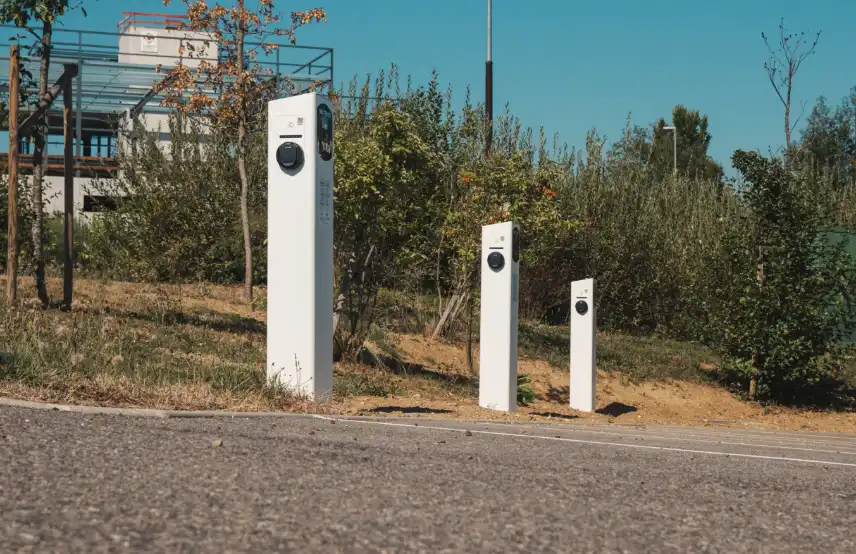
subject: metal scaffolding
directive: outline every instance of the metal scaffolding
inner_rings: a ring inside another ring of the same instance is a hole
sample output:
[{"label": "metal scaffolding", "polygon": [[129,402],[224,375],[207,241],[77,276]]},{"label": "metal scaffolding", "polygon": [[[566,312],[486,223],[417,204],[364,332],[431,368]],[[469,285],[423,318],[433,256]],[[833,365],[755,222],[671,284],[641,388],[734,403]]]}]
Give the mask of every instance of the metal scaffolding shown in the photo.
[{"label": "metal scaffolding", "polygon": [[[126,31],[134,30],[136,25],[157,26],[174,31],[183,16],[171,15],[130,13],[119,25],[119,32],[60,29],[54,29],[49,81],[54,82],[62,72],[63,64],[76,64],[80,71],[73,84],[74,102],[74,133],[76,162],[86,163],[88,159],[111,158],[115,152],[119,121],[127,111],[135,108],[145,114],[168,113],[171,109],[160,104],[164,96],[154,88],[164,79],[166,72],[180,64],[199,63],[202,59],[215,64],[219,58],[189,57],[172,64],[164,63],[165,54],[142,52],[133,52],[134,63],[120,62],[121,57],[128,58],[127,53],[120,50],[120,41],[130,38],[139,41],[150,36]],[[260,48],[257,63],[279,97],[298,94],[311,86],[329,91],[333,85],[333,52],[331,48],[284,44],[277,44],[270,52]],[[0,33],[17,39],[22,51],[21,62],[24,69],[37,79],[39,74],[39,57],[26,54],[34,40],[32,34],[14,26],[0,25]],[[62,112],[55,108],[48,112],[48,154],[50,157],[62,141]],[[8,52],[0,52],[0,83],[8,83],[10,62]],[[21,83],[24,92],[38,94],[37,83]],[[161,35],[156,39],[163,42],[189,39]],[[21,142],[22,161],[30,151],[29,143]],[[0,140],[0,155],[5,156],[8,140]],[[26,117],[28,107],[22,106],[22,120]],[[248,48],[259,47],[259,43],[247,43]],[[0,132],[5,137],[8,129],[0,126]],[[216,96],[216,91],[210,89],[209,94]],[[184,48],[174,48],[181,53]]]}]

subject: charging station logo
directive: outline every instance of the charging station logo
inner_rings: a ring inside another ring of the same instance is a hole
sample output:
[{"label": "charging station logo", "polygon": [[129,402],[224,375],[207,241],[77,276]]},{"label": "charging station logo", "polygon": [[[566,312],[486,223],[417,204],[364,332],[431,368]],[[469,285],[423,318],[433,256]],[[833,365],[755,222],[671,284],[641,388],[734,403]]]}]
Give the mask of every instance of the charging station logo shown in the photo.
[{"label": "charging station logo", "polygon": [[318,105],[317,118],[317,131],[318,151],[322,160],[329,161],[333,158],[333,115],[329,107],[324,104]]}]

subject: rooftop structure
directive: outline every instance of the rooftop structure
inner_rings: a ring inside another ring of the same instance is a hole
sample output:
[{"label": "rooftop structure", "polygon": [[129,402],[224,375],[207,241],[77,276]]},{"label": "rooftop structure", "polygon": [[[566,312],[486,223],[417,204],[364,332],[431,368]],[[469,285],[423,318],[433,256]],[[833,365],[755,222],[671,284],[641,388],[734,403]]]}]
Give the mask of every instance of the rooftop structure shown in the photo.
[{"label": "rooftop structure", "polygon": [[[93,156],[112,157],[110,145],[115,146],[118,119],[128,110],[138,107],[145,114],[166,114],[170,110],[160,105],[162,96],[153,92],[153,87],[162,81],[166,71],[181,64],[194,68],[202,59],[215,63],[220,53],[217,44],[203,34],[177,29],[186,16],[174,14],[153,14],[126,12],[116,32],[61,29],[54,30],[50,75],[51,83],[62,73],[62,64],[77,63],[81,74],[74,80],[75,157]],[[333,83],[333,50],[329,48],[280,44],[269,54],[260,53],[258,62],[280,97],[299,93],[314,84],[327,88]],[[27,54],[32,41],[15,26],[0,25],[0,34],[19,37],[22,54],[21,66],[38,79],[39,60],[37,56]],[[49,115],[50,139],[49,154],[61,154],[57,141],[62,139],[62,107],[55,105]],[[0,51],[0,83],[9,83],[9,53]],[[22,83],[22,88],[31,93],[37,92],[37,83]],[[7,150],[8,136],[2,128],[4,140],[0,140],[0,153]],[[184,55],[190,43],[196,52],[192,58]],[[23,143],[21,153],[29,153],[31,148]],[[258,46],[249,42],[247,47]]]},{"label": "rooftop structure", "polygon": [[[53,83],[63,71],[63,64],[78,64],[79,76],[73,80],[75,169],[77,177],[112,176],[118,169],[114,159],[121,121],[132,111],[146,115],[146,126],[157,132],[157,126],[164,121],[170,109],[161,105],[162,96],[153,89],[165,78],[164,73],[179,65],[195,67],[203,60],[216,63],[223,54],[216,43],[203,33],[181,30],[179,26],[186,21],[186,15],[125,12],[115,31],[54,29],[49,80]],[[329,48],[286,44],[282,43],[266,54],[260,47],[257,62],[279,97],[298,94],[312,85],[328,91],[333,84],[333,50]],[[48,112],[48,138],[46,170],[48,176],[62,175],[62,105],[60,101]],[[40,59],[34,54],[29,54],[34,40],[31,34],[13,26],[0,25],[0,35],[16,38],[21,47],[21,66],[38,80]],[[8,90],[10,59],[8,51],[0,53],[0,93]],[[32,143],[23,140],[20,146],[22,174],[31,174]],[[8,150],[8,129],[0,126],[0,163],[4,163]],[[22,83],[22,89],[34,96],[38,91],[38,82]],[[22,106],[21,121],[26,117],[29,106]],[[248,41],[248,49],[260,45]],[[192,49],[193,56],[186,55]]]}]

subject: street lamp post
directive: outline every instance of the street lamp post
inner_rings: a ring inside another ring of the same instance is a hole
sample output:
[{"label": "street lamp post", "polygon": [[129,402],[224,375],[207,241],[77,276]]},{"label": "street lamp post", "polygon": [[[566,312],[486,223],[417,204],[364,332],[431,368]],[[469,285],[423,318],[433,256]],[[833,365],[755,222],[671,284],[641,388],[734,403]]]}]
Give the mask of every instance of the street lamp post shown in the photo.
[{"label": "street lamp post", "polygon": [[493,79],[492,56],[492,0],[487,0],[487,45],[485,83],[485,98],[486,135],[485,154],[487,158],[491,151],[492,141],[493,105]]},{"label": "street lamp post", "polygon": [[677,130],[675,126],[664,126],[662,130],[669,130],[673,131],[673,173],[677,175]]}]

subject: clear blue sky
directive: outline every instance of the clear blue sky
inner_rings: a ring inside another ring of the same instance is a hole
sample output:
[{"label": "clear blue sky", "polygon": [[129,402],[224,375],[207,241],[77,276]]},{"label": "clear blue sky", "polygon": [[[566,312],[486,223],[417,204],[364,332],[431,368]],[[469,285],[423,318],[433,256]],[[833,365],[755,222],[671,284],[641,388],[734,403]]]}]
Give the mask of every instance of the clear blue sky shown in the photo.
[{"label": "clear blue sky", "polygon": [[[679,102],[709,115],[713,157],[730,170],[729,156],[736,149],[778,149],[784,142],[783,111],[762,67],[768,55],[760,31],[775,35],[780,16],[791,30],[823,31],[816,55],[805,63],[795,82],[795,105],[808,100],[807,112],[821,93],[836,104],[856,83],[856,2],[840,0],[738,0],[701,1],[653,0],[606,0],[599,2],[568,0],[494,0],[494,51],[496,112],[507,102],[526,126],[545,127],[548,136],[557,131],[568,144],[583,147],[586,131],[594,126],[611,141],[621,136],[628,111],[639,125],[650,125],[661,116],[669,120],[672,107]],[[484,95],[485,0],[312,0],[279,0],[276,5],[284,12],[322,6],[328,13],[329,23],[300,30],[299,43],[335,48],[336,81],[397,64],[403,76],[411,73],[416,83],[424,83],[436,67],[444,84],[451,83],[460,101],[468,83],[477,99]],[[122,11],[181,12],[181,0],[164,9],[161,0],[84,0],[89,16],[73,13],[63,19],[67,28],[114,29]]]}]

